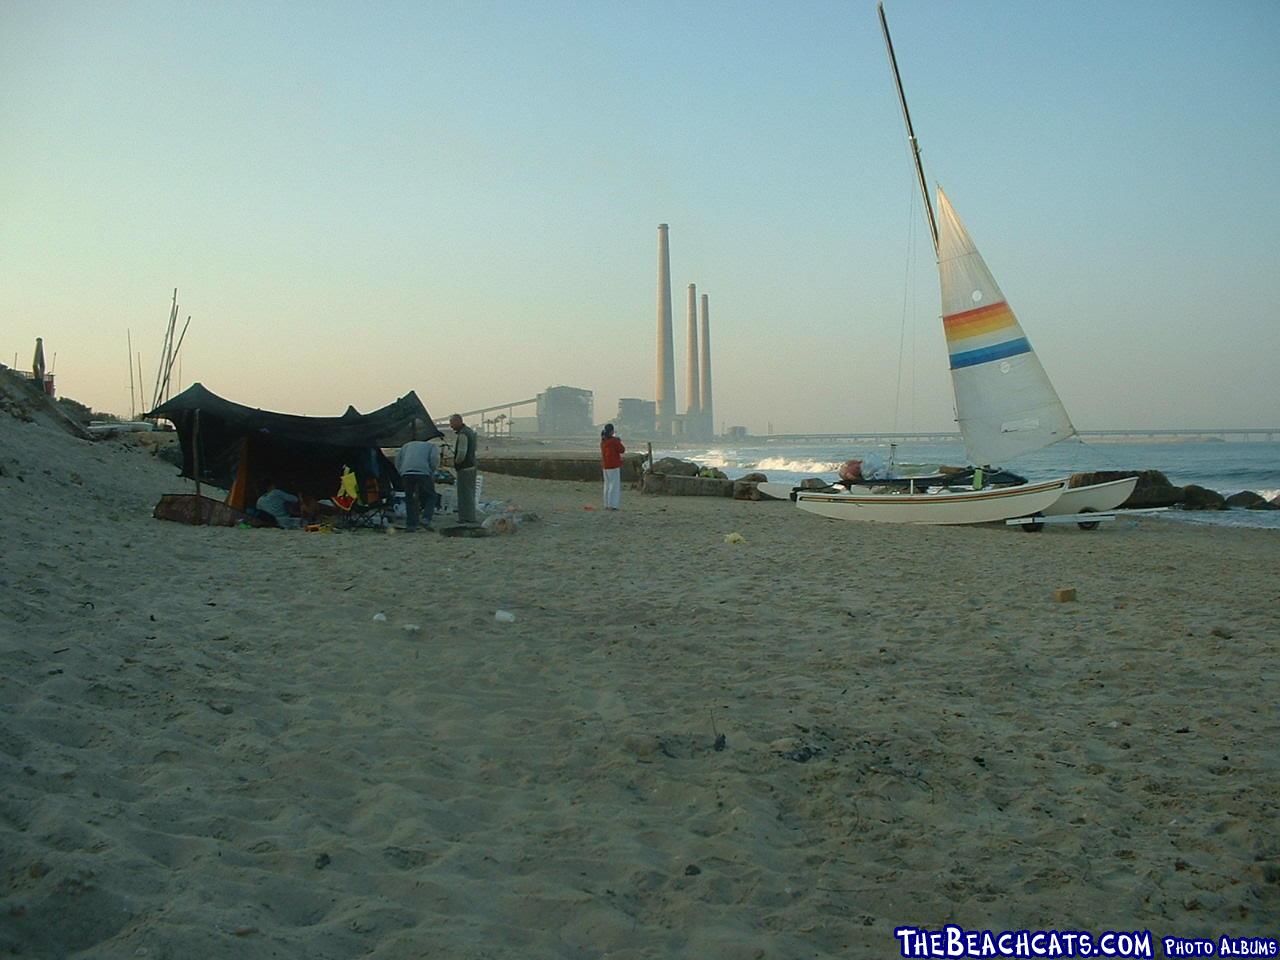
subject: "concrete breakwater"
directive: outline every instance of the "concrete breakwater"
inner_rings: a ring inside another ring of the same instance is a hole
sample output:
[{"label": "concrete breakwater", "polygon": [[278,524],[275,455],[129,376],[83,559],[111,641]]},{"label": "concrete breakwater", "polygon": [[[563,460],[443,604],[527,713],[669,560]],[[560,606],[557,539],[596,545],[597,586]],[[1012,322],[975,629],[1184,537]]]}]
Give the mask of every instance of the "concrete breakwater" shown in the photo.
[{"label": "concrete breakwater", "polygon": [[[539,479],[597,482],[601,480],[601,462],[598,454],[524,452],[505,452],[497,455],[480,451],[480,471]],[[624,453],[621,474],[622,482],[638,482],[641,478],[646,457],[640,453]]]}]

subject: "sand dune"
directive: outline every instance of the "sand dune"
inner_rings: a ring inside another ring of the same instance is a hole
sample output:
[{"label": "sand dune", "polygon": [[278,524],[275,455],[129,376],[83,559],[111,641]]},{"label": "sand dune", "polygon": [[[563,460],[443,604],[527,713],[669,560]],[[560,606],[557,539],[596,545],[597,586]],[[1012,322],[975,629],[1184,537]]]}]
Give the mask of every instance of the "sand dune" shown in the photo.
[{"label": "sand dune", "polygon": [[[1099,531],[901,528],[823,521],[782,504],[625,496],[622,514],[597,512],[597,486],[487,476],[485,492],[538,514],[514,536],[486,539],[190,528],[149,519],[158,494],[187,489],[169,467],[122,441],[90,443],[0,413],[0,656],[0,850],[5,880],[0,952],[32,957],[729,958],[897,955],[895,925],[1149,930],[1158,935],[1273,934],[1280,907],[1276,613],[1280,540],[1273,533],[1122,520]],[[1057,586],[1076,587],[1078,603],[1052,603]]]}]

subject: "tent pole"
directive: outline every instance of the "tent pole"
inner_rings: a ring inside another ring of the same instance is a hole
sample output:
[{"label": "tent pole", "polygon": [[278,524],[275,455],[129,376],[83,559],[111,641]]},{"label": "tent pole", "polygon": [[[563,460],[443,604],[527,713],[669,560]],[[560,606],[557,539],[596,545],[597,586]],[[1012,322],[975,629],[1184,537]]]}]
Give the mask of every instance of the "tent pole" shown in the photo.
[{"label": "tent pole", "polygon": [[198,499],[201,495],[200,484],[200,436],[199,432],[200,420],[200,411],[197,409],[194,414],[193,436],[192,441],[193,472],[195,481],[196,495]]}]

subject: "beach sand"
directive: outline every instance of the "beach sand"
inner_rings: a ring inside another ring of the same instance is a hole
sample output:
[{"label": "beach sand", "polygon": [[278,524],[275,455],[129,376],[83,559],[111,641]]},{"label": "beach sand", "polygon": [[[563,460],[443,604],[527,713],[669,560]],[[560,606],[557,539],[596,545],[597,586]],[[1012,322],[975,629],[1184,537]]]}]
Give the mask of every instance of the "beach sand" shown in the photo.
[{"label": "beach sand", "polygon": [[[643,497],[626,490],[620,514],[599,511],[599,486],[487,476],[484,493],[538,514],[514,535],[472,541],[429,534],[336,534],[188,527],[149,518],[159,493],[191,490],[168,466],[125,441],[86,442],[0,413],[0,864],[0,955],[100,958],[776,958],[898,955],[895,926],[1144,930],[1160,935],[1275,934],[1280,898],[1277,612],[1280,536],[1149,519],[1031,534],[1000,528],[910,528],[820,520],[784,503]],[[1077,602],[1052,602],[1059,587],[1076,588]]]}]

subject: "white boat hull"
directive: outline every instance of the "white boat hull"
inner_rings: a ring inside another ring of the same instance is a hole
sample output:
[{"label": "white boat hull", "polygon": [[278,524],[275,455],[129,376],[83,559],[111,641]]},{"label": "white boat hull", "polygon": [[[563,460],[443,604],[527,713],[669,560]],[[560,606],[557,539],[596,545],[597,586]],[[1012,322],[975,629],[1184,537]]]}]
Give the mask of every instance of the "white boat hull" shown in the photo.
[{"label": "white boat hull", "polygon": [[942,525],[994,522],[1044,512],[1058,500],[1066,486],[1067,479],[1046,482],[980,490],[914,494],[904,493],[875,494],[857,490],[846,493],[834,493],[801,491],[796,494],[796,506],[807,512],[834,519]]},{"label": "white boat hull", "polygon": [[1042,511],[1047,516],[1069,515],[1090,512],[1102,512],[1112,510],[1124,503],[1134,491],[1138,477],[1133,477],[1100,484],[1065,489],[1058,501]]},{"label": "white boat hull", "polygon": [[780,500],[790,500],[792,492],[799,486],[793,482],[771,481],[764,481],[757,484],[757,489],[765,498]]}]

